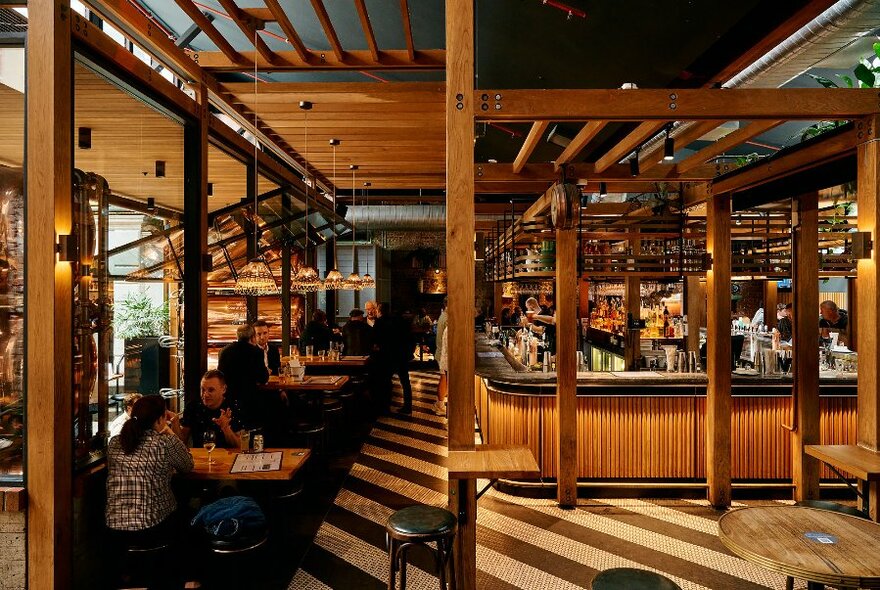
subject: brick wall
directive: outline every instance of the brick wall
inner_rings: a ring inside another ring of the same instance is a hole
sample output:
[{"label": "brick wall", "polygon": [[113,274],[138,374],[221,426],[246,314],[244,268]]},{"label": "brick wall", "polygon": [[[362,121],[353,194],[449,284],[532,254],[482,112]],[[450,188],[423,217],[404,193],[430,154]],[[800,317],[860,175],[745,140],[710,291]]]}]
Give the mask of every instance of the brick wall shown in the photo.
[{"label": "brick wall", "polygon": [[21,511],[13,512],[5,512],[0,509],[0,590],[21,590],[25,589],[26,575],[25,517],[25,512]]}]

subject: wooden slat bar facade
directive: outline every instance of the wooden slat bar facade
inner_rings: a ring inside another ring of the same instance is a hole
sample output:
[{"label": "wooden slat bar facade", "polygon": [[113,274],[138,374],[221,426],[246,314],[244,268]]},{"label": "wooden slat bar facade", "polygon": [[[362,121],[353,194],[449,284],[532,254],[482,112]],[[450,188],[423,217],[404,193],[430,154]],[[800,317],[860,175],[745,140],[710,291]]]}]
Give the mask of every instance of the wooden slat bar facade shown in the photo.
[{"label": "wooden slat bar facade", "polygon": [[[577,400],[577,478],[584,480],[612,480],[631,479],[645,481],[666,479],[705,481],[706,398],[702,396],[661,395],[646,397],[578,395]],[[790,482],[793,474],[790,433],[781,426],[790,420],[793,400],[788,395],[738,396],[732,397],[730,426],[731,438],[731,477],[733,481],[777,483]],[[557,412],[555,397],[546,395],[511,395],[477,377],[475,383],[477,404],[485,442],[493,444],[519,444],[528,446],[538,461],[542,477],[555,478],[558,474]],[[851,396],[821,396],[819,407],[819,444],[855,444],[857,423],[856,398]],[[819,473],[823,481],[834,481],[837,477],[824,465]]]}]

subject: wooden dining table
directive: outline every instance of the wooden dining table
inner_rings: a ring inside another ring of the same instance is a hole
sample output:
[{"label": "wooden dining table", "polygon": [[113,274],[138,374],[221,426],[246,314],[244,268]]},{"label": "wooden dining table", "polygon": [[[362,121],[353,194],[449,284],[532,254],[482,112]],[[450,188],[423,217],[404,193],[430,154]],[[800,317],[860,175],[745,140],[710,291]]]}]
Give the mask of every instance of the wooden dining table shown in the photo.
[{"label": "wooden dining table", "polygon": [[306,375],[302,380],[298,381],[290,379],[282,380],[276,376],[272,376],[267,383],[259,386],[260,389],[274,391],[287,391],[291,392],[306,391],[337,391],[343,388],[350,378],[345,375]]},{"label": "wooden dining table", "polygon": [[300,365],[307,367],[363,367],[367,366],[370,357],[366,355],[348,355],[332,360],[326,357],[322,358],[317,356],[305,357],[307,356],[299,356]]},{"label": "wooden dining table", "polygon": [[731,511],[722,516],[718,523],[720,541],[735,555],[770,570],[802,580],[846,588],[880,588],[880,524],[843,513],[803,506],[767,506],[745,508]]},{"label": "wooden dining table", "polygon": [[194,469],[187,473],[180,473],[179,476],[185,479],[202,480],[244,480],[287,481],[293,479],[294,475],[303,467],[312,452],[306,448],[266,448],[263,452],[282,452],[282,458],[279,470],[267,471],[255,471],[240,473],[231,473],[235,459],[242,451],[235,449],[217,448],[211,453],[214,463],[208,464],[208,452],[203,448],[190,448],[194,461]]}]

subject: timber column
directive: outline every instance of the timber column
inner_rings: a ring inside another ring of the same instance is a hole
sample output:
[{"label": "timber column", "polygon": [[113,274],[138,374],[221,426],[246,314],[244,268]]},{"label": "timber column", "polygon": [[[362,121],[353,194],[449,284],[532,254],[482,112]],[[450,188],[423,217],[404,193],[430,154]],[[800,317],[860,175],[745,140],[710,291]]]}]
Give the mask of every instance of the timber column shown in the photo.
[{"label": "timber column", "polygon": [[[856,123],[860,136],[866,140],[857,147],[857,179],[858,231],[869,232],[874,245],[869,258],[858,260],[856,286],[859,328],[857,333],[858,355],[858,444],[874,451],[880,450],[880,390],[877,385],[880,372],[880,348],[877,343],[880,336],[880,313],[878,295],[880,288],[880,274],[877,269],[878,231],[880,227],[880,150],[876,139],[880,117],[872,116]],[[877,521],[880,517],[880,495],[877,482],[870,482],[869,493],[871,519]]]},{"label": "timber column", "polygon": [[816,315],[819,307],[818,286],[818,225],[818,194],[814,192],[799,196],[791,205],[797,214],[793,224],[794,252],[793,276],[794,302],[794,362],[793,401],[794,421],[791,441],[792,445],[792,470],[794,489],[794,500],[819,500],[819,460],[804,453],[804,445],[819,444],[820,438],[819,361],[818,357],[819,339]]},{"label": "timber column", "polygon": [[730,193],[711,196],[707,204],[707,253],[713,258],[707,274],[707,373],[708,379],[706,421],[706,468],[709,502],[716,507],[730,506],[731,496],[731,324],[731,280]]},{"label": "timber column", "polygon": [[556,359],[557,379],[556,414],[557,448],[557,501],[561,507],[574,507],[577,503],[577,451],[578,447],[577,432],[577,288],[578,281],[577,266],[577,250],[578,238],[576,229],[556,229],[556,332],[557,350]]},{"label": "timber column", "polygon": [[55,240],[71,235],[73,225],[72,188],[72,101],[73,94],[71,32],[73,18],[79,26],[90,26],[85,19],[72,14],[68,0],[32,0],[28,3],[26,181],[26,333],[25,346],[26,368],[26,484],[28,496],[27,523],[27,586],[33,589],[70,587],[72,575],[73,399],[73,347],[72,324],[73,280],[71,262],[57,261]]},{"label": "timber column", "polygon": [[[455,215],[447,215],[446,231],[448,284],[457,286],[450,294],[448,308],[449,392],[448,397],[448,442],[450,450],[472,450],[474,446],[474,324],[475,270],[473,250],[474,230],[474,7],[473,0],[446,0],[446,127],[447,213],[453,211]],[[449,480],[449,509],[459,517],[459,529],[455,546],[456,576],[460,590],[476,589],[476,481],[470,480]]]}]

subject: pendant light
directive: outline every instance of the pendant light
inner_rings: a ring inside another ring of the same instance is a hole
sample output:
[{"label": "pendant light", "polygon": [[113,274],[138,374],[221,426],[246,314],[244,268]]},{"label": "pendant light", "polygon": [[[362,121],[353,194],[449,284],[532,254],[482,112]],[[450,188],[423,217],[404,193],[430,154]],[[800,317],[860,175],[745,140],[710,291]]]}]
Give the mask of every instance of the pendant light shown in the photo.
[{"label": "pendant light", "polygon": [[[352,246],[352,273],[344,280],[344,288],[349,290],[358,291],[362,289],[362,280],[360,276],[357,272],[356,248],[355,243],[356,232],[354,220],[354,215],[352,215],[351,248]],[[356,171],[359,169],[357,165],[351,164],[350,169],[352,172],[352,213],[354,213],[356,187]]]},{"label": "pendant light", "polygon": [[308,264],[309,232],[309,189],[312,183],[308,168],[308,111],[314,106],[308,101],[300,101],[299,107],[304,113],[304,165],[305,174],[304,178],[306,186],[305,203],[305,213],[304,226],[305,230],[304,245],[304,262],[291,281],[291,291],[302,293],[316,292],[321,288],[322,282],[316,270]]},{"label": "pendant light", "polygon": [[[248,262],[246,266],[239,272],[234,288],[234,293],[238,295],[251,296],[279,295],[279,291],[273,274],[266,261],[259,252],[258,196],[258,181],[259,177],[258,162],[259,142],[257,138],[258,122],[258,77],[257,60],[254,60],[254,164],[255,168],[254,181],[254,207],[252,220],[253,226],[256,257]],[[257,41],[257,34],[255,30],[255,45]]]},{"label": "pendant light", "polygon": [[[374,278],[367,272],[363,275],[361,282],[361,289],[372,289],[376,286]],[[372,184],[369,182],[364,182],[364,190],[363,194],[364,198],[364,205],[367,205],[367,192],[368,188]],[[369,270],[369,260],[367,263],[367,271]]]},{"label": "pendant light", "polygon": [[332,208],[331,219],[334,233],[333,256],[333,268],[327,272],[324,281],[324,288],[328,290],[338,290],[343,288],[344,278],[341,273],[337,270],[336,255],[336,240],[335,236],[336,228],[336,178],[335,174],[336,170],[336,149],[341,142],[339,139],[330,139],[329,142],[333,150],[333,174],[332,187],[333,191],[332,200]]}]

